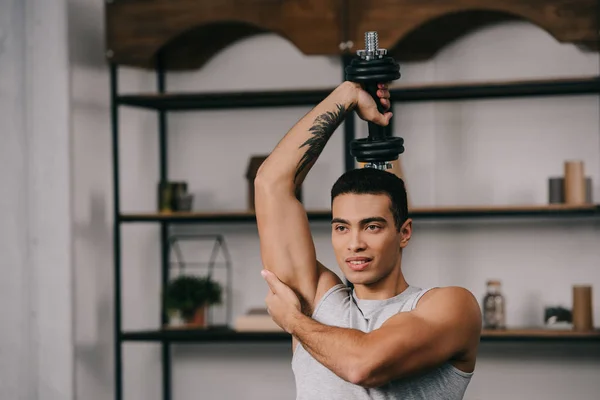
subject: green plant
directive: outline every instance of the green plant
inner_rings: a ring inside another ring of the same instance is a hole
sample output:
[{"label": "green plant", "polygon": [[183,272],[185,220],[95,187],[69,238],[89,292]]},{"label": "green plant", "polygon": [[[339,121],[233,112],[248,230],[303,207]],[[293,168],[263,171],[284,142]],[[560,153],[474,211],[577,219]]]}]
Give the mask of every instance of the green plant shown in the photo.
[{"label": "green plant", "polygon": [[186,275],[182,275],[170,281],[165,290],[165,306],[167,310],[179,310],[184,318],[192,316],[197,308],[202,306],[222,303],[222,288],[220,284],[208,277],[202,277]]}]

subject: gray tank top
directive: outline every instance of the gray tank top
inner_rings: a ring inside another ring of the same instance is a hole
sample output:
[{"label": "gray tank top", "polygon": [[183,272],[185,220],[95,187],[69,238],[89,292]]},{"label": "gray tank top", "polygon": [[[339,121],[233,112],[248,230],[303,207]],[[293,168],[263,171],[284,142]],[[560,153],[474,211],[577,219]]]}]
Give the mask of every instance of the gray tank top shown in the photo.
[{"label": "gray tank top", "polygon": [[[362,399],[381,400],[415,400],[419,399],[436,400],[462,400],[473,373],[466,373],[447,363],[422,375],[409,378],[396,380],[377,388],[365,388],[348,382],[340,378],[317,361],[300,345],[300,344],[296,347],[292,360],[292,367],[295,377],[297,400],[315,400],[319,399],[336,400]],[[410,285],[406,290],[392,298],[384,300],[366,300],[358,299],[352,290],[344,284],[338,284],[327,291],[317,305],[313,314],[314,319],[326,325],[356,329],[366,332],[379,328],[387,319],[399,312],[411,311],[416,306],[417,302],[429,289],[424,290]]]}]

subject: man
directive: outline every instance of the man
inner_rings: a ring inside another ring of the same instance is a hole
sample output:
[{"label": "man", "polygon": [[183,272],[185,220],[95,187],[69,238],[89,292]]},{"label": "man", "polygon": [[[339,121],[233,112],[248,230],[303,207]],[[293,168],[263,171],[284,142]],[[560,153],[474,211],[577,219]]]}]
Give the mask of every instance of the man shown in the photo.
[{"label": "man", "polygon": [[412,222],[407,216],[406,192],[402,180],[390,172],[368,168],[349,171],[342,175],[332,188],[332,243],[339,266],[354,288],[350,289],[331,271],[317,261],[306,212],[295,196],[296,190],[322,151],[328,140],[349,112],[355,111],[362,119],[386,126],[391,118],[388,86],[379,84],[378,97],[387,112],[380,114],[372,97],[357,84],[344,82],[296,124],[277,145],[258,171],[255,183],[256,214],[264,269],[262,273],[270,288],[266,301],[269,312],[275,322],[293,337],[293,369],[296,381],[297,399],[448,399],[462,399],[473,372],[481,328],[480,307],[468,290],[456,287],[435,288],[424,290],[407,284],[401,269],[402,252],[411,238]]}]

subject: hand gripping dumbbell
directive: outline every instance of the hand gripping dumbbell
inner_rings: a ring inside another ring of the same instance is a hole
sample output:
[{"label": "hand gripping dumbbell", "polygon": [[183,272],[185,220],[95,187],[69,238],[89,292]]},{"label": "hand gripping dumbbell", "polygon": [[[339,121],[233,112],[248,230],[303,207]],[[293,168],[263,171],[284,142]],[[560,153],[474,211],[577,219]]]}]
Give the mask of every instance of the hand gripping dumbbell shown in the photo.
[{"label": "hand gripping dumbbell", "polygon": [[[378,37],[377,32],[365,32],[365,49],[357,51],[357,55],[346,68],[346,80],[358,83],[373,97],[379,112],[384,113],[384,109],[377,96],[378,84],[391,82],[400,78],[400,66],[392,57],[387,56],[387,49],[378,49]],[[404,152],[404,140],[399,137],[388,136],[384,127],[372,122],[368,122],[368,137],[363,139],[354,139],[350,144],[350,154],[359,162],[365,163],[365,167],[369,167],[386,170],[391,168],[391,161],[398,159],[399,154]]]}]

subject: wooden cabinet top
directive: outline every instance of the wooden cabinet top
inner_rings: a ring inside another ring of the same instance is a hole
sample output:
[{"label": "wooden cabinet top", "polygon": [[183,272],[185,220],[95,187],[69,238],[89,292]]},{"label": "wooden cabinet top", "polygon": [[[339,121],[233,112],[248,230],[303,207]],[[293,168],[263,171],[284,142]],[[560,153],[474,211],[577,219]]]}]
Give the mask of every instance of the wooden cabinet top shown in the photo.
[{"label": "wooden cabinet top", "polygon": [[[114,0],[106,4],[106,42],[108,59],[118,64],[143,68],[156,68],[159,56],[167,70],[197,69],[218,52],[239,39],[266,32],[276,33],[287,40],[306,55],[339,55],[363,48],[364,32],[373,30],[379,32],[379,45],[400,61],[428,59],[449,43],[478,27],[509,20],[524,20],[546,31],[561,43],[571,43],[584,48],[597,51],[599,47],[598,0],[466,0],[444,1],[390,0],[132,0]],[[352,42],[352,47],[342,46]]]}]

